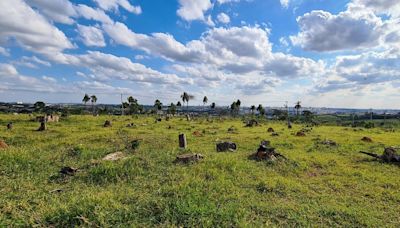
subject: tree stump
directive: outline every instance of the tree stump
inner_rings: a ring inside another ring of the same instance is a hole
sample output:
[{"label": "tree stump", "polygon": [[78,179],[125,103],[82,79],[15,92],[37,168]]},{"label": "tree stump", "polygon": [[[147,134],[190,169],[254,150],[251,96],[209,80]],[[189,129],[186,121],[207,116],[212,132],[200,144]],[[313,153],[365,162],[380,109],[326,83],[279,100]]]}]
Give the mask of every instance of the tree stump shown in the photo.
[{"label": "tree stump", "polygon": [[8,148],[8,145],[2,140],[0,140],[0,149],[4,149]]},{"label": "tree stump", "polygon": [[39,131],[45,131],[47,129],[46,124],[45,122],[41,122],[40,125],[40,127],[36,130]]},{"label": "tree stump", "polygon": [[13,128],[13,123],[11,122],[7,124],[7,128],[8,130],[12,130]]},{"label": "tree stump", "polygon": [[186,117],[187,121],[190,121],[191,119],[189,114],[187,114]]},{"label": "tree stump", "polygon": [[183,149],[186,149],[187,147],[187,142],[185,134],[180,134],[179,137],[179,147]]},{"label": "tree stump", "polygon": [[271,128],[268,128],[267,132],[270,133],[274,133],[275,132],[273,128],[269,127]]},{"label": "tree stump", "polygon": [[185,163],[185,164],[187,163],[196,162],[204,158],[204,156],[200,154],[184,154],[182,155],[178,155],[176,158],[175,163]]},{"label": "tree stump", "polygon": [[223,143],[218,143],[216,146],[217,153],[218,152],[224,152],[228,151],[232,152],[236,151],[237,147],[235,143],[231,142],[221,142]]},{"label": "tree stump", "polygon": [[104,127],[111,127],[112,125],[111,121],[107,120],[106,120],[103,126]]}]

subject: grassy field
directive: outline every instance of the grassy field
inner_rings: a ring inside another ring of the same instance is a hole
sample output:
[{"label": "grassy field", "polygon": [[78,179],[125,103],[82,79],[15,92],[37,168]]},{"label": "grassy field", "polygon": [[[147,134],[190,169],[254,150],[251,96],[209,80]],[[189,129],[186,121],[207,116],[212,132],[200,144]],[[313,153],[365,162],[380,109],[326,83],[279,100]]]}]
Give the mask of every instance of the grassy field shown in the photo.
[{"label": "grassy field", "polygon": [[[294,125],[293,129],[287,129],[283,122],[265,122],[259,127],[246,128],[240,119],[213,120],[197,119],[190,122],[180,118],[155,123],[155,117],[72,116],[57,123],[49,123],[47,132],[37,132],[38,123],[29,121],[28,115],[0,115],[0,136],[10,147],[6,149],[0,149],[0,226],[44,226],[69,227],[76,225],[91,227],[102,226],[134,226],[139,227],[156,226],[249,227],[272,226],[341,226],[400,227],[400,166],[382,163],[357,152],[363,150],[381,153],[385,146],[395,146],[399,143],[400,131],[388,132],[378,128],[368,129],[357,129],[329,126],[316,127],[304,137],[297,137],[293,134],[305,126]],[[289,159],[272,162],[249,160],[248,156],[256,151],[260,141],[269,140],[276,149]],[[189,152],[203,154],[205,158],[197,163],[185,165],[173,163],[176,155]],[[238,152],[216,153],[215,143],[224,140],[232,141],[238,144]],[[129,158],[118,161],[102,161],[103,156],[117,151],[123,151]],[[74,176],[63,177],[58,171],[64,166],[81,168]],[[178,133],[186,133],[188,141],[188,148],[185,152],[178,148]],[[317,143],[325,139],[335,140],[339,146],[328,146]],[[130,141],[140,139],[140,147],[134,151],[130,147]],[[271,126],[281,135],[273,138],[266,130]],[[112,120],[113,126],[107,129],[102,126],[106,119]],[[359,140],[364,136],[370,136],[375,142],[366,143]],[[8,131],[5,126],[10,121],[14,122],[14,130]],[[230,133],[226,130],[233,125],[238,132]],[[138,126],[129,128],[126,124],[134,122]],[[199,131],[203,136],[194,136],[193,131]]]}]

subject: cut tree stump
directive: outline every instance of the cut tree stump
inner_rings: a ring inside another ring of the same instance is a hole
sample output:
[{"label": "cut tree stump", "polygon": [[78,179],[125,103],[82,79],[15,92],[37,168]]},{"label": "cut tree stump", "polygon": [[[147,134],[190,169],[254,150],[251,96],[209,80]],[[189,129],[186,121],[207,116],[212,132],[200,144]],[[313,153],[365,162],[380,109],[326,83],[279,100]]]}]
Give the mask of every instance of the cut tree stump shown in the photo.
[{"label": "cut tree stump", "polygon": [[112,127],[112,125],[111,121],[107,120],[106,120],[103,126],[104,127]]},{"label": "cut tree stump", "polygon": [[7,124],[7,128],[8,130],[12,130],[13,128],[13,123],[11,122]]},{"label": "cut tree stump", "polygon": [[43,131],[47,130],[46,123],[45,122],[41,122],[40,125],[40,127],[36,130],[39,131]]},{"label": "cut tree stump", "polygon": [[71,167],[66,166],[68,167],[62,167],[60,171],[61,174],[73,176],[77,171],[79,169]]},{"label": "cut tree stump", "polygon": [[237,150],[237,147],[235,143],[231,142],[224,142],[216,144],[216,148],[217,152],[224,152],[228,151],[233,152]]},{"label": "cut tree stump", "polygon": [[359,152],[373,157],[374,157],[381,160],[381,161],[391,163],[400,163],[400,155],[398,155],[397,150],[396,148],[392,147],[388,147],[386,148],[385,148],[383,153],[384,154],[380,155],[373,153],[361,151]]},{"label": "cut tree stump", "polygon": [[187,142],[185,134],[180,134],[179,137],[179,147],[183,149],[186,149],[187,147]]},{"label": "cut tree stump", "polygon": [[269,133],[274,133],[275,132],[273,128],[269,127],[267,131]]},{"label": "cut tree stump", "polygon": [[373,140],[369,137],[363,137],[361,140],[365,142],[373,142]]},{"label": "cut tree stump", "polygon": [[251,155],[250,154],[250,158],[258,160],[263,160],[274,161],[278,158],[288,159],[286,157],[276,151],[275,148],[271,147],[269,141],[262,141],[260,144],[258,149],[256,153]]},{"label": "cut tree stump", "polygon": [[175,161],[173,162],[178,163],[186,163],[184,164],[188,163],[197,162],[202,159],[204,158],[204,156],[200,154],[182,154],[184,155],[179,155],[177,156]]}]

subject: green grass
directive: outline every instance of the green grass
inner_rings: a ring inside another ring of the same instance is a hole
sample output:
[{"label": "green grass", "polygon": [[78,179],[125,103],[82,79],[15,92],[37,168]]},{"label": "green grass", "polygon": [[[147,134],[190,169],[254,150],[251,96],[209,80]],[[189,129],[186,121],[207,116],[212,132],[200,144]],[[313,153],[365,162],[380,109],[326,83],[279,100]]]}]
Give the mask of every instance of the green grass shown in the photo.
[{"label": "green grass", "polygon": [[[10,147],[0,151],[0,226],[54,226],[61,227],[82,226],[133,226],[137,227],[158,226],[250,227],[271,226],[341,226],[400,227],[400,166],[381,163],[358,153],[359,149],[382,153],[384,146],[397,146],[400,135],[399,131],[387,132],[379,128],[356,130],[350,128],[327,126],[316,127],[305,137],[297,137],[293,134],[304,126],[296,125],[289,131],[283,122],[264,122],[260,127],[246,128],[239,119],[213,120],[199,119],[189,122],[180,118],[154,123],[154,117],[72,116],[57,123],[50,123],[46,132],[36,132],[39,123],[29,121],[29,116],[0,115],[0,136]],[[273,162],[259,162],[248,159],[263,139],[271,140],[273,146],[290,160]],[[197,164],[183,165],[173,163],[176,155],[187,152],[203,154],[206,158]],[[232,153],[216,153],[215,143],[220,140],[228,140],[237,143],[239,151]],[[129,155],[127,159],[114,162],[100,160],[105,154],[122,151]],[[64,166],[79,167],[80,171],[74,176],[64,177],[57,173]],[[178,147],[178,133],[186,133],[188,142],[188,151],[181,151]],[[318,144],[318,140],[330,139],[336,141],[340,146],[331,147]],[[134,151],[130,149],[131,140],[140,139],[140,147]],[[271,126],[279,133],[280,137],[271,137],[267,130]],[[113,120],[113,128],[102,128],[105,119]],[[360,140],[364,135],[373,138],[374,143],[365,143]],[[4,126],[10,121],[14,121],[14,129],[8,132]],[[192,133],[197,130],[205,134],[201,137],[195,137]],[[238,132],[228,133],[227,129],[233,125]],[[126,124],[134,122],[138,127],[126,128]],[[49,193],[55,189],[63,189],[61,193]]]}]

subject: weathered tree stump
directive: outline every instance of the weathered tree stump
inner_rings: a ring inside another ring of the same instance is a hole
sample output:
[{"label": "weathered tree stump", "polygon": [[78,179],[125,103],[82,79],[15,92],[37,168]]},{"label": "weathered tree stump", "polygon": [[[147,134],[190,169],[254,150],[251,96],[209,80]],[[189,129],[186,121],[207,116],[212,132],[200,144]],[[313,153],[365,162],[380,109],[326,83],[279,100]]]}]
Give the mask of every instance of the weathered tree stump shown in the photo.
[{"label": "weathered tree stump", "polygon": [[274,137],[276,137],[280,135],[276,132],[274,132],[270,135]]},{"label": "weathered tree stump", "polygon": [[187,147],[187,142],[185,134],[180,134],[179,137],[179,147],[183,149],[186,149]]},{"label": "weathered tree stump", "polygon": [[257,120],[252,119],[252,120],[247,121],[246,126],[247,127],[252,127],[260,125],[259,124]]},{"label": "weathered tree stump", "polygon": [[187,121],[190,121],[191,119],[189,114],[187,114],[186,117]]},{"label": "weathered tree stump", "polygon": [[43,131],[47,130],[46,123],[45,122],[41,122],[40,125],[40,127],[36,130],[39,131]]},{"label": "weathered tree stump", "polygon": [[275,148],[271,147],[269,141],[262,141],[256,153],[250,156],[250,158],[258,160],[262,160],[275,161],[278,157],[286,159],[287,158],[276,151],[275,152]]},{"label": "weathered tree stump", "polygon": [[13,123],[11,122],[7,124],[7,128],[8,130],[12,130],[13,128]]},{"label": "weathered tree stump", "polygon": [[397,149],[393,147],[388,147],[386,148],[385,148],[383,153],[384,154],[380,155],[373,153],[361,151],[359,152],[373,157],[374,157],[383,161],[383,162],[394,163],[400,163],[400,156],[399,154],[398,156]]},{"label": "weathered tree stump", "polygon": [[302,131],[300,131],[296,133],[296,136],[301,137],[303,137],[307,135]]},{"label": "weathered tree stump", "polygon": [[335,141],[331,140],[324,140],[320,142],[320,144],[330,146],[337,146],[337,143]]},{"label": "weathered tree stump", "polygon": [[275,132],[273,128],[271,127],[270,126],[267,130],[268,133],[272,133]]},{"label": "weathered tree stump", "polygon": [[228,151],[233,152],[237,150],[237,147],[235,143],[231,142],[222,142],[217,144],[216,143],[216,148],[217,152],[224,152]]},{"label": "weathered tree stump", "polygon": [[107,120],[106,120],[103,126],[104,127],[112,127],[112,125],[111,121]]},{"label": "weathered tree stump", "polygon": [[178,155],[176,158],[175,163],[185,163],[185,164],[194,162],[198,162],[200,160],[204,158],[204,156],[200,154],[185,154],[181,155]]},{"label": "weathered tree stump", "polygon": [[61,174],[73,176],[77,171],[79,169],[71,167],[66,166],[68,167],[62,167],[60,171]]}]

